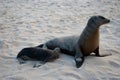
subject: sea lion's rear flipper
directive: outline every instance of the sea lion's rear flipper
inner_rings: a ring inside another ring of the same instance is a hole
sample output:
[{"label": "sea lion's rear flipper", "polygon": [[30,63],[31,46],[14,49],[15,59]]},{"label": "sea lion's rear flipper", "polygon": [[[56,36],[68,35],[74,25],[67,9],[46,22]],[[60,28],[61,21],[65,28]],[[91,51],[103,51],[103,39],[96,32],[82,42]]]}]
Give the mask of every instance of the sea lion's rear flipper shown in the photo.
[{"label": "sea lion's rear flipper", "polygon": [[104,57],[112,55],[113,54],[100,54],[99,51],[99,47],[98,47],[94,50],[96,51],[92,51],[95,53],[95,56],[100,57]]}]

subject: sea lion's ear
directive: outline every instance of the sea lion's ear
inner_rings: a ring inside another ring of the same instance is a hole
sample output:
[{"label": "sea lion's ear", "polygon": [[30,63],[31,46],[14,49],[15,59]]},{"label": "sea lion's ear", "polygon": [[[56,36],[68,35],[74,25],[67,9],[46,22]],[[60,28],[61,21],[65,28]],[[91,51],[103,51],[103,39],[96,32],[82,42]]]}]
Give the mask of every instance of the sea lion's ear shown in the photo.
[{"label": "sea lion's ear", "polygon": [[95,19],[92,19],[91,22],[94,23],[95,23]]}]

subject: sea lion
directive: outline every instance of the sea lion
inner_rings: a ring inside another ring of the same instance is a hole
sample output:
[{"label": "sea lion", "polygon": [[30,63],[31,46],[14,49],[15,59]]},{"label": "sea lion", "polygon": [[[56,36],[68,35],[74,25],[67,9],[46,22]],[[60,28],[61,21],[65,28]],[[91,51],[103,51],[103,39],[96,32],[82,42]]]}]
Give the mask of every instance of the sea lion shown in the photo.
[{"label": "sea lion", "polygon": [[55,59],[59,58],[60,51],[59,48],[55,48],[54,50],[45,49],[38,47],[27,47],[29,48],[24,48],[18,53],[17,58],[20,63],[21,64],[25,62],[27,60],[37,60],[41,62],[43,64],[47,63],[45,62],[50,62],[55,60]]},{"label": "sea lion", "polygon": [[99,29],[101,25],[105,24],[110,22],[110,20],[102,16],[92,16],[88,21],[88,22],[85,28],[80,36],[69,36],[60,38],[56,38],[48,41],[45,43],[38,46],[39,47],[45,47],[49,49],[53,49],[57,47],[59,47],[61,51],[61,52],[66,53],[72,55],[76,56],[75,57],[76,67],[78,68],[83,64],[84,60],[84,56],[88,56],[89,55],[93,52],[97,55],[95,56],[100,56],[104,57],[105,56],[109,56],[107,55],[100,55],[99,52]]}]

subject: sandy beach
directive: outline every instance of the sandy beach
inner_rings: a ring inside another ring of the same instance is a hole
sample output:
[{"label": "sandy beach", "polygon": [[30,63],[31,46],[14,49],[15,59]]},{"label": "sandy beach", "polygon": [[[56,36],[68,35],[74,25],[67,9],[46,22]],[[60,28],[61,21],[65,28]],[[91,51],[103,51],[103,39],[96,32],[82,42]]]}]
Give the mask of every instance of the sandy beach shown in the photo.
[{"label": "sandy beach", "polygon": [[[120,0],[66,0],[0,0],[0,80],[120,80]],[[101,26],[100,31],[100,54],[108,54],[108,53],[112,54],[111,56],[103,57],[101,57],[89,56],[85,58],[85,61],[81,68],[76,68],[75,66],[75,62],[73,57],[68,55],[62,54],[61,54],[59,59],[58,59],[53,62],[49,62],[42,66],[37,68],[33,68],[33,65],[37,62],[35,61],[29,61],[25,64],[20,65],[17,60],[16,57],[19,51],[25,47],[37,46],[38,45],[56,37],[60,37],[74,35],[80,35],[82,31],[85,27],[89,18],[95,15],[101,15],[111,20],[112,21],[108,24]]]}]

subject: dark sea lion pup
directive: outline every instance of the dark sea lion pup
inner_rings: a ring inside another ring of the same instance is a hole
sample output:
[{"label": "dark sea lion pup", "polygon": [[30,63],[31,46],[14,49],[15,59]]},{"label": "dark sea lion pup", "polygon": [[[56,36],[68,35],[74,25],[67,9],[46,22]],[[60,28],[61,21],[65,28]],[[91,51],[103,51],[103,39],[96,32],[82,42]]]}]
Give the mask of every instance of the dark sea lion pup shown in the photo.
[{"label": "dark sea lion pup", "polygon": [[93,52],[97,55],[95,56],[100,56],[104,57],[105,56],[109,56],[107,55],[100,55],[99,52],[99,29],[101,25],[105,24],[110,22],[110,20],[102,16],[92,16],[88,21],[88,22],[85,28],[80,36],[71,36],[59,38],[56,38],[46,42],[47,43],[37,46],[40,47],[44,47],[44,46],[48,48],[49,49],[53,49],[57,47],[59,47],[61,50],[61,52],[66,53],[72,55],[76,56],[75,57],[76,67],[78,68],[83,64],[84,60],[84,56],[88,56],[89,55]]},{"label": "dark sea lion pup", "polygon": [[17,58],[20,63],[21,64],[25,62],[27,60],[37,60],[43,63],[54,61],[55,59],[59,58],[59,51],[60,53],[59,48],[55,48],[54,50],[45,49],[38,47],[28,47],[30,48],[25,48],[20,51],[17,56]]}]

